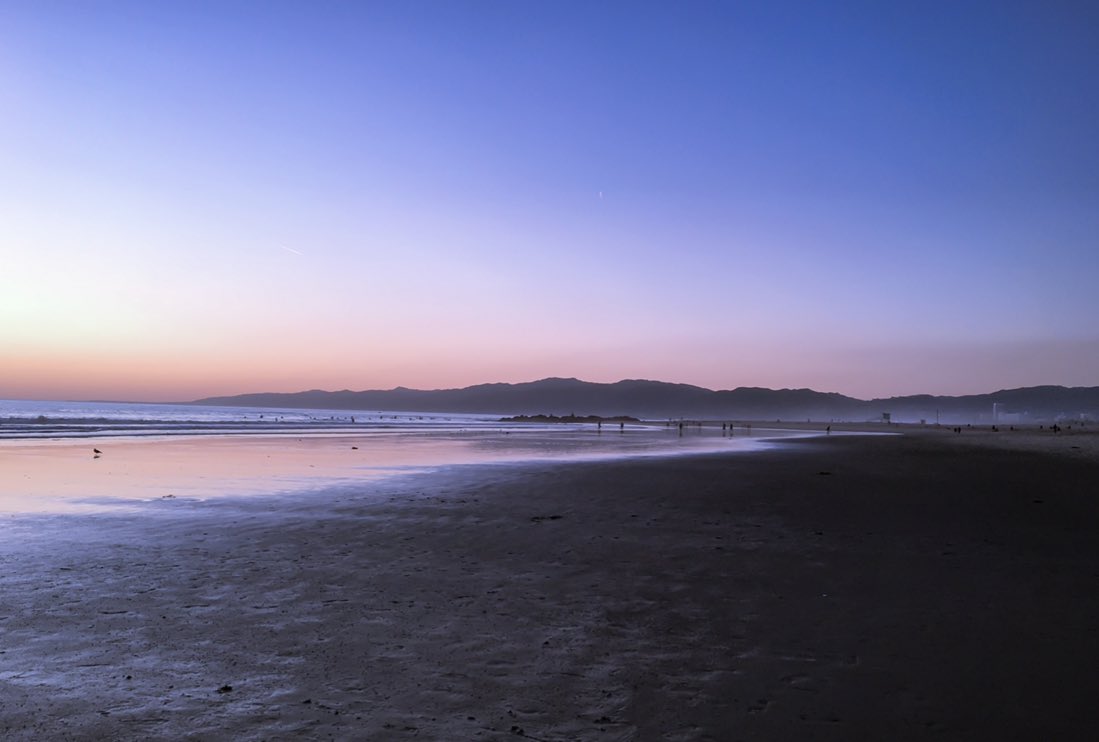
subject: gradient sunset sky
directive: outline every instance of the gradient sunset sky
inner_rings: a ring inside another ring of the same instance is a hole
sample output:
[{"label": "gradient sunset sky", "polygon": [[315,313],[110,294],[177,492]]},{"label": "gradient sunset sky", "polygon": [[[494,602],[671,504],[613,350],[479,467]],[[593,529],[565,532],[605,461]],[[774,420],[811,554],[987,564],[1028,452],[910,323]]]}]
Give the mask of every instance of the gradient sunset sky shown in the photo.
[{"label": "gradient sunset sky", "polygon": [[598,382],[647,377],[724,389],[740,386],[807,387],[865,398],[910,393],[963,394],[1036,384],[1099,385],[1099,5],[1067,2],[418,2],[6,2],[0,8],[0,397],[173,401],[218,394],[309,389],[442,388],[566,375]]}]

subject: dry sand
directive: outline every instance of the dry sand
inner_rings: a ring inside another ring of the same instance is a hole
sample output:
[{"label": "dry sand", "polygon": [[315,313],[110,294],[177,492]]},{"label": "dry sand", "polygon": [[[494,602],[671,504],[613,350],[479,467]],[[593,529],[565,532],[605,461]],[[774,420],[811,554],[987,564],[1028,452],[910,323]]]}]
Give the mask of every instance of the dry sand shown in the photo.
[{"label": "dry sand", "polygon": [[138,513],[8,517],[0,525],[0,736],[6,739],[363,739],[704,740],[1093,739],[1099,646],[1099,457],[1019,451],[935,431],[898,436],[806,438],[763,452],[613,462],[467,467],[366,488],[295,497],[156,502]]}]

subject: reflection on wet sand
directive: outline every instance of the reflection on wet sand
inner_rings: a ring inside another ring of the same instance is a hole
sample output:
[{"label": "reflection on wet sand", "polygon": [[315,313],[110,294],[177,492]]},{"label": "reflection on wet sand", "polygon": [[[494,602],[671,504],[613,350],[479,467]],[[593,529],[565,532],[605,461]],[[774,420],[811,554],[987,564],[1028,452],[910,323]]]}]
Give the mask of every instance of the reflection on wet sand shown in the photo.
[{"label": "reflection on wet sand", "polygon": [[261,435],[5,442],[0,448],[0,509],[7,512],[84,510],[167,497],[203,499],[216,496],[276,493],[350,482],[367,482],[400,473],[464,464],[551,459],[588,459],[746,449],[759,442],[708,435],[679,438],[662,429],[640,428],[621,436],[599,436],[583,429],[535,430],[373,433],[356,435],[268,436]]}]

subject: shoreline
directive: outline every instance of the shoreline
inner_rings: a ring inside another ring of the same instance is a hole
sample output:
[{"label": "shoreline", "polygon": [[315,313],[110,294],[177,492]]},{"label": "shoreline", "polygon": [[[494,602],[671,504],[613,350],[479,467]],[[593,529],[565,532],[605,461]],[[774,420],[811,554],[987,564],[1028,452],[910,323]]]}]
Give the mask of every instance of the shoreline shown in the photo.
[{"label": "shoreline", "polygon": [[793,440],[754,452],[592,462],[474,465],[377,484],[384,497],[347,487],[304,496],[156,502],[136,513],[24,516],[3,522],[21,533],[3,543],[0,730],[7,738],[350,737],[373,739],[896,739],[1002,737],[1088,739],[1099,640],[1089,622],[1099,613],[1094,587],[1099,509],[1092,494],[1099,467],[1093,459],[1008,450],[937,435],[835,436]]},{"label": "shoreline", "polygon": [[767,431],[770,435],[724,437],[714,430],[677,435],[666,428],[638,428],[602,433],[595,429],[411,430],[360,432],[356,434],[301,434],[290,436],[255,434],[0,441],[0,514],[17,512],[82,511],[137,504],[163,498],[217,499],[243,495],[264,497],[273,492],[315,491],[337,485],[360,486],[410,473],[489,463],[535,463],[542,461],[608,460],[687,455],[714,451],[727,452],[757,448],[771,439],[800,434],[792,431]]}]

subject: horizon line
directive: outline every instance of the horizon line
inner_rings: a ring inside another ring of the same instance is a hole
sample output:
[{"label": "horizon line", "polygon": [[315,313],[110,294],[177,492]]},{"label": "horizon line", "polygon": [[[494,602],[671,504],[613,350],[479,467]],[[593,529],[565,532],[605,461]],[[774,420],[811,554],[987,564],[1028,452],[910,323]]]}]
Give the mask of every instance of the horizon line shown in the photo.
[{"label": "horizon line", "polygon": [[645,383],[676,387],[688,387],[710,393],[727,393],[742,390],[757,390],[773,392],[811,392],[815,394],[829,395],[864,402],[919,397],[932,397],[956,399],[1016,391],[1046,388],[1059,388],[1068,390],[1099,389],[1099,385],[1093,386],[1075,386],[1047,383],[962,394],[938,394],[923,392],[864,398],[833,391],[824,391],[808,387],[791,387],[739,386],[730,388],[716,389],[688,383],[642,378],[625,378],[612,382],[589,381],[575,377],[550,376],[528,381],[516,382],[484,382],[458,387],[445,387],[429,389],[409,387],[398,385],[390,388],[352,389],[330,389],[312,388],[293,391],[264,391],[215,394],[188,400],[170,400],[142,401],[122,399],[92,398],[1,397],[2,400],[27,402],[42,401],[113,404],[188,405],[199,404],[214,400],[229,400],[241,397],[268,396],[292,396],[316,393],[325,395],[387,393],[403,391],[418,393],[455,392],[490,386],[509,387],[523,386],[558,381],[606,387],[629,383]]}]

